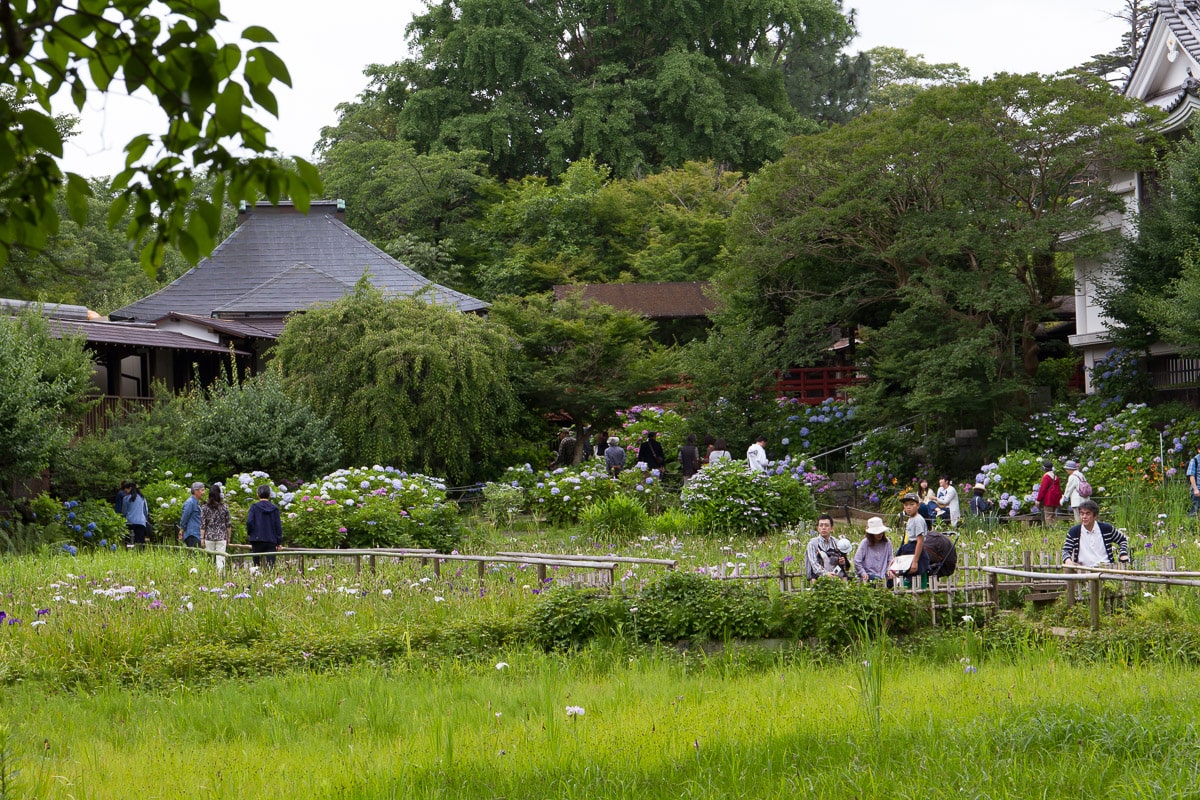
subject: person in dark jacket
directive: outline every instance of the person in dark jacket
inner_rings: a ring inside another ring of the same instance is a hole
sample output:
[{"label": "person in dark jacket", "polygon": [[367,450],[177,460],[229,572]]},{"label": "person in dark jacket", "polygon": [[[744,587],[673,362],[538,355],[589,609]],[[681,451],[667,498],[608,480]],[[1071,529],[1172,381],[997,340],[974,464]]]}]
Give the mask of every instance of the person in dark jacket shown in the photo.
[{"label": "person in dark jacket", "polygon": [[[265,557],[267,567],[273,567],[275,563],[274,553],[282,545],[282,527],[279,507],[270,501],[271,489],[267,484],[257,488],[257,495],[260,499],[249,508],[246,521],[246,528],[252,553],[273,553]],[[253,560],[256,566],[262,566],[264,557],[256,554]]]},{"label": "person in dark jacket", "polygon": [[693,434],[689,434],[684,445],[679,448],[678,456],[682,477],[685,484],[700,470],[701,458],[696,442],[698,438]]},{"label": "person in dark jacket", "polygon": [[657,432],[651,431],[647,433],[646,438],[640,445],[637,458],[639,463],[645,463],[648,469],[661,469],[665,464],[665,454],[661,444],[657,440]]}]

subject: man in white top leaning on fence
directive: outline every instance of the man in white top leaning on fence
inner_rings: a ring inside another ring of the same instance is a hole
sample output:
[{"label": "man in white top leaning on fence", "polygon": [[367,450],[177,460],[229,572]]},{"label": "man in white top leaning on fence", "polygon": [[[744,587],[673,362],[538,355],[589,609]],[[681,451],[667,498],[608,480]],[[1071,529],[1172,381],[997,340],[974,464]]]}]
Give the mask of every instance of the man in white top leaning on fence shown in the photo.
[{"label": "man in white top leaning on fence", "polygon": [[1062,552],[1062,561],[1064,565],[1090,567],[1114,563],[1113,552],[1113,545],[1117,545],[1118,561],[1127,564],[1129,560],[1127,536],[1109,523],[1098,521],[1097,517],[1099,509],[1095,501],[1089,499],[1082,502],[1078,507],[1081,523],[1069,528]]}]

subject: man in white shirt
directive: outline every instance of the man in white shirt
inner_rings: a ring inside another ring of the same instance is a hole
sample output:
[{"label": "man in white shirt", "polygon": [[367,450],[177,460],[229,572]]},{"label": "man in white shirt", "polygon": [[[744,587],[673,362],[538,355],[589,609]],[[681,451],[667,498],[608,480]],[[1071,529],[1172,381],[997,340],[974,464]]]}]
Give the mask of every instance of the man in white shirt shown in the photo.
[{"label": "man in white shirt", "polygon": [[[1129,562],[1128,543],[1125,534],[1108,523],[1097,520],[1098,506],[1092,499],[1086,499],[1078,507],[1081,522],[1069,529],[1062,551],[1062,560],[1064,565],[1074,565],[1089,567],[1113,563],[1118,560],[1123,563]],[[1117,545],[1118,559],[1113,558],[1113,544]]]},{"label": "man in white shirt", "polygon": [[754,443],[747,449],[747,460],[749,468],[753,471],[760,472],[765,472],[769,464],[765,448],[766,437],[761,435],[756,438]]}]

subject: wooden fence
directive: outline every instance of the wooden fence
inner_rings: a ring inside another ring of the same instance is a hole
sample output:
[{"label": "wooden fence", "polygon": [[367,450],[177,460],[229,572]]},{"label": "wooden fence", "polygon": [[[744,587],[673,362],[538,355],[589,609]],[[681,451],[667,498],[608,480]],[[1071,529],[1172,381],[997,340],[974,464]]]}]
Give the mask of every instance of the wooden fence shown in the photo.
[{"label": "wooden fence", "polygon": [[[632,557],[510,552],[479,555],[454,553],[444,554],[431,549],[413,548],[394,549],[386,548],[338,549],[288,548],[270,553],[247,553],[242,545],[239,552],[228,552],[223,555],[235,565],[249,565],[249,559],[275,558],[286,566],[291,562],[302,574],[312,562],[346,559],[353,560],[356,572],[361,572],[365,563],[369,573],[375,574],[380,560],[386,562],[418,561],[420,565],[431,567],[434,577],[441,579],[443,564],[476,564],[476,578],[483,580],[487,574],[489,565],[506,564],[536,568],[538,583],[546,583],[549,569],[568,571],[562,578],[571,582],[612,586],[615,580],[615,571],[618,565],[652,565],[675,569],[675,560]],[[204,553],[215,558],[216,554],[194,548],[185,548],[191,551]]]}]

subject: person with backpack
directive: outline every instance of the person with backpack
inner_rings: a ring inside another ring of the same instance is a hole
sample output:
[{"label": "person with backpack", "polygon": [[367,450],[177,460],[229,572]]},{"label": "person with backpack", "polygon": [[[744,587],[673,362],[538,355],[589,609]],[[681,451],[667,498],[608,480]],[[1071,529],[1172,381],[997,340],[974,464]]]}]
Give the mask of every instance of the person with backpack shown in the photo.
[{"label": "person with backpack", "polygon": [[1064,492],[1064,499],[1072,511],[1076,522],[1080,521],[1079,506],[1092,495],[1092,489],[1078,463],[1073,460],[1067,460],[1063,465],[1068,474],[1068,480]]},{"label": "person with backpack", "polygon": [[1053,523],[1058,510],[1062,502],[1063,494],[1060,480],[1054,471],[1052,462],[1047,459],[1042,464],[1045,471],[1042,477],[1036,496],[1036,501],[1042,509],[1044,524],[1049,525]]}]

